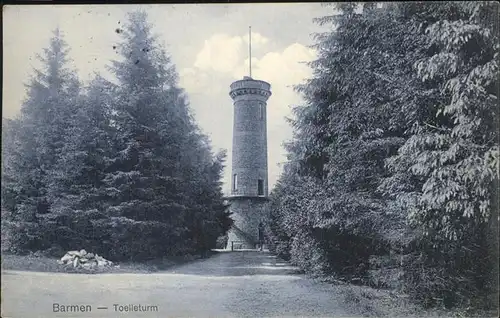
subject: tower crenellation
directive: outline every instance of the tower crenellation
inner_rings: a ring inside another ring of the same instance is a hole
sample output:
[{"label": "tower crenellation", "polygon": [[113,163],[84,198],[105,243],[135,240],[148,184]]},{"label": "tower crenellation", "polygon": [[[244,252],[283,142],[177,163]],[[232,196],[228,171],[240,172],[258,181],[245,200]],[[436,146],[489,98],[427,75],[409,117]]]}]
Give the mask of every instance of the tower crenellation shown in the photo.
[{"label": "tower crenellation", "polygon": [[250,95],[252,99],[259,97],[252,95],[258,95],[262,96],[262,101],[266,102],[271,95],[270,84],[264,81],[259,80],[255,80],[249,77],[245,76],[243,80],[239,80],[232,83],[230,87],[231,88],[230,95],[235,101],[239,96],[243,97],[247,95]]}]

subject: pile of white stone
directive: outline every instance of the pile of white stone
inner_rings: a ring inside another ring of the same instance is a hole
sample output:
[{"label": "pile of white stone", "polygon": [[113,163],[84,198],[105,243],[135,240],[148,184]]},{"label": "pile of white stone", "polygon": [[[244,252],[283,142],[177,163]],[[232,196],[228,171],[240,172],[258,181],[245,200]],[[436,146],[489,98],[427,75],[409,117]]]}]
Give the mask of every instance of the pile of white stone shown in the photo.
[{"label": "pile of white stone", "polygon": [[58,262],[59,264],[67,266],[71,266],[75,268],[91,269],[107,267],[111,267],[113,264],[111,261],[107,260],[101,256],[92,253],[88,253],[83,249],[79,251],[68,251]]}]

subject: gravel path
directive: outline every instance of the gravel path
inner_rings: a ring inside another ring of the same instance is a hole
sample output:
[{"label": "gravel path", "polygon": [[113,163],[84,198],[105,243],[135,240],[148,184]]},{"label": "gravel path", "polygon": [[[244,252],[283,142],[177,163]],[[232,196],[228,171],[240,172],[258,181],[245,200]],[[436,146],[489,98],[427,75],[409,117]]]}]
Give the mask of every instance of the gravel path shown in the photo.
[{"label": "gravel path", "polygon": [[[210,258],[179,266],[163,272],[148,274],[99,274],[95,275],[5,271],[2,274],[2,317],[26,318],[33,317],[352,317],[343,308],[337,287],[314,282],[297,273],[295,268],[265,252],[246,251],[248,252],[222,252]],[[86,312],[74,312],[83,308]],[[59,305],[59,312],[53,311]],[[97,309],[101,306],[108,309]],[[60,311],[67,308],[67,312]]]}]

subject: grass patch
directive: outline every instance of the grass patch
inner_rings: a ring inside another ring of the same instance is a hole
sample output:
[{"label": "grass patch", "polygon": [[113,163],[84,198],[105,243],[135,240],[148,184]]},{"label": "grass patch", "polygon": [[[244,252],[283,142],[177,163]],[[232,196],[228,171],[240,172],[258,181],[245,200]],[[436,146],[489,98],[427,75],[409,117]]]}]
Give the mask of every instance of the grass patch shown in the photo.
[{"label": "grass patch", "polygon": [[201,256],[196,255],[192,255],[172,257],[167,257],[159,259],[137,262],[128,261],[128,262],[113,263],[113,266],[93,269],[75,268],[71,266],[66,266],[56,263],[61,258],[40,255],[36,254],[24,255],[3,254],[1,256],[1,266],[2,270],[31,271],[61,273],[78,273],[87,274],[110,273],[151,273],[166,270],[176,266],[202,258]]},{"label": "grass patch", "polygon": [[478,317],[497,317],[497,313],[489,311],[472,311],[466,308],[458,308],[451,310],[436,308],[426,310],[419,306],[413,303],[409,297],[401,293],[396,292],[393,290],[386,290],[376,289],[365,286],[359,286],[348,284],[343,284],[343,286],[339,286],[339,290],[342,296],[344,302],[355,315],[362,317],[387,317],[391,318],[410,317],[420,317],[424,318],[439,317],[461,318]]}]

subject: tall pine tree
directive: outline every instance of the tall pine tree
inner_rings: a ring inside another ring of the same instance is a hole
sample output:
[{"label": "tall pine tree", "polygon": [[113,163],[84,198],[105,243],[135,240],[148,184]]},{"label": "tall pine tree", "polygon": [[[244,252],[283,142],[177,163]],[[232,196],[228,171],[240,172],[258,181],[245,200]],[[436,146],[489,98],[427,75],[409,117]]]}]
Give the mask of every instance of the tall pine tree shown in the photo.
[{"label": "tall pine tree", "polygon": [[[193,232],[203,236],[208,222],[213,222],[215,217],[225,210],[222,205],[222,194],[217,184],[220,174],[221,157],[213,161],[209,146],[203,139],[190,113],[186,97],[178,84],[178,76],[174,66],[152,32],[145,13],[140,11],[129,15],[128,23],[120,33],[123,40],[119,48],[122,59],[112,63],[111,69],[119,83],[115,89],[116,93],[113,122],[117,130],[116,141],[118,151],[104,181],[111,200],[106,212],[123,231],[111,236],[110,242],[116,246],[116,257],[151,257],[168,254],[188,253],[196,249],[205,239],[194,237]],[[217,233],[223,228],[215,227]],[[206,201],[199,201],[204,196]],[[137,239],[137,235],[144,239]]]},{"label": "tall pine tree", "polygon": [[50,201],[47,195],[47,186],[49,182],[51,172],[63,147],[63,137],[75,109],[79,93],[80,84],[75,75],[75,71],[69,68],[68,47],[59,29],[55,29],[49,47],[43,50],[43,54],[37,56],[42,64],[42,68],[34,70],[34,75],[27,86],[28,92],[27,97],[22,106],[15,136],[15,147],[9,150],[12,158],[9,162],[9,168],[10,176],[5,176],[8,182],[4,185],[15,199],[8,209],[12,209],[11,217],[9,221],[13,222],[16,245],[20,248],[38,249],[46,247],[47,243],[39,232],[41,224],[40,217],[50,212]]},{"label": "tall pine tree", "polygon": [[94,220],[100,220],[107,219],[107,215],[102,213],[107,199],[103,179],[110,164],[110,159],[116,152],[113,142],[116,133],[111,121],[111,108],[113,104],[113,86],[97,74],[80,98],[78,108],[70,119],[63,140],[64,146],[58,155],[56,164],[50,175],[50,182],[48,186],[48,196],[51,203],[51,213],[44,218],[55,228],[51,241],[66,250],[84,248],[101,253],[105,251],[100,245],[102,237],[96,236]]},{"label": "tall pine tree", "polygon": [[379,8],[374,4],[366,4],[359,7],[355,4],[339,4],[340,14],[319,19],[320,24],[330,24],[334,29],[317,37],[318,59],[311,64],[315,76],[297,89],[304,95],[307,104],[295,108],[295,119],[291,122],[295,129],[295,139],[289,146],[290,158],[300,176],[314,179],[324,194],[309,208],[310,219],[315,220],[310,233],[319,244],[329,269],[340,273],[364,275],[371,255],[384,252],[388,243],[398,246],[398,238],[405,232],[404,217],[399,211],[389,208],[387,200],[376,189],[386,174],[385,159],[394,154],[404,141],[403,134],[406,127],[405,114],[398,110],[404,105],[415,105],[425,101],[422,96],[409,94],[413,86],[418,85],[412,67],[416,58],[424,56],[422,46],[423,40],[412,26],[410,18],[388,6]]}]

